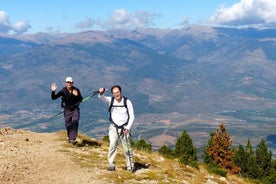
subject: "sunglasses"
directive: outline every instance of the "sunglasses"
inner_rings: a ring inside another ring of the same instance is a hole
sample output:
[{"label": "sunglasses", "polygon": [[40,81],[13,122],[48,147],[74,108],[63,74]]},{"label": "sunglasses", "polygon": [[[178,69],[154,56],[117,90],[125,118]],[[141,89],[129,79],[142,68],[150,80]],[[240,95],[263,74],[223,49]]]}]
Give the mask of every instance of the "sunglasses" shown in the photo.
[{"label": "sunglasses", "polygon": [[72,82],[68,82],[68,81],[65,83],[74,83]]}]

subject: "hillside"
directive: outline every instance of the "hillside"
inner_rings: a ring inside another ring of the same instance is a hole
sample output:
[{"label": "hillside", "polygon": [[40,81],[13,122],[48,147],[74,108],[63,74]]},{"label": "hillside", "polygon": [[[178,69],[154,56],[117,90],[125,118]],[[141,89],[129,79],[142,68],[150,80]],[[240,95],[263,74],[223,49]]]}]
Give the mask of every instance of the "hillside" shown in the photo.
[{"label": "hillside", "polygon": [[[59,91],[64,85],[65,76],[72,75],[75,81],[74,85],[80,89],[84,98],[100,87],[110,88],[113,84],[120,84],[123,89],[123,95],[131,99],[134,105],[136,120],[133,134],[134,138],[141,137],[150,142],[153,146],[158,148],[164,144],[171,146],[184,129],[191,135],[197,147],[205,146],[209,137],[209,133],[216,130],[218,124],[224,122],[232,136],[235,145],[245,144],[249,138],[254,146],[262,139],[267,140],[270,149],[276,148],[276,140],[271,138],[275,136],[276,92],[276,52],[275,29],[235,29],[192,25],[184,28],[175,30],[165,29],[145,29],[133,31],[121,30],[99,31],[91,31],[68,34],[48,34],[42,33],[30,35],[0,35],[0,86],[0,95],[1,99],[0,110],[0,128],[6,126],[18,129],[26,129],[38,132],[52,132],[64,129],[63,119],[59,117],[49,121],[51,117],[60,111],[60,101],[51,101],[50,96],[50,84],[56,81]],[[85,103],[81,104],[80,130],[89,136],[99,138],[106,134],[106,128],[108,121],[107,108],[96,97]]]},{"label": "hillside", "polygon": [[120,148],[117,157],[117,170],[113,172],[106,171],[106,165],[107,143],[90,138],[84,135],[79,135],[77,145],[68,144],[65,138],[65,132],[39,133],[19,129],[6,128],[0,129],[0,179],[2,184],[22,183],[59,184],[69,183],[73,184],[78,183],[90,184],[119,183],[131,183],[135,184],[148,183],[169,184],[173,183],[198,184],[246,184],[247,182],[240,178],[230,175],[226,178],[208,174],[202,166],[199,170],[194,169],[187,166],[180,165],[175,161],[166,159],[155,153],[146,153],[135,150],[134,158],[137,165],[143,166],[146,162],[152,164],[148,169],[140,168],[135,173],[131,173],[123,169],[124,165],[124,157]]}]

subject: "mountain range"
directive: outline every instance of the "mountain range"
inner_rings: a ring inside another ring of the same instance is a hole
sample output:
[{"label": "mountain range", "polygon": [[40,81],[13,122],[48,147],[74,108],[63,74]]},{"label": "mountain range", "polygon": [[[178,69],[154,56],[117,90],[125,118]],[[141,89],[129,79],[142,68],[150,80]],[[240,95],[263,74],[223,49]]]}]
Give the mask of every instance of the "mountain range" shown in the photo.
[{"label": "mountain range", "polygon": [[[177,137],[184,129],[190,134],[197,146],[203,146],[209,138],[209,133],[217,129],[219,123],[224,123],[232,136],[234,144],[245,143],[249,138],[255,145],[263,138],[267,140],[270,148],[276,148],[275,128],[276,112],[276,29],[240,29],[202,26],[193,25],[179,30],[165,29],[155,29],[92,31],[74,33],[52,34],[40,33],[29,35],[0,35],[0,83],[2,87],[0,91],[0,127],[6,126],[29,129],[40,132],[52,131],[64,128],[62,117],[50,118],[62,110],[59,102],[50,100],[50,84],[56,81],[59,90],[63,87],[66,76],[73,76],[75,85],[80,89],[84,98],[100,87],[110,88],[114,83],[122,86],[124,95],[128,97],[134,104],[136,120],[133,130],[133,137],[144,138],[157,148],[164,144],[173,145]],[[107,107],[94,97],[89,101],[81,104],[81,118],[80,131],[84,132],[93,137],[100,137],[107,134],[108,118]],[[106,95],[110,95],[110,91],[106,91]]]}]

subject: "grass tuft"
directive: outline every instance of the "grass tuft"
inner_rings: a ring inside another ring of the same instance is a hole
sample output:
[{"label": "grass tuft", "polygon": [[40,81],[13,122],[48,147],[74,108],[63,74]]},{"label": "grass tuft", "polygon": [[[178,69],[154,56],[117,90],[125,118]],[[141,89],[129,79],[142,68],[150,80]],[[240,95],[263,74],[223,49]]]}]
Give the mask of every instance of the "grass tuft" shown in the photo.
[{"label": "grass tuft", "polygon": [[[107,181],[107,183],[127,183],[138,184],[142,183],[175,184],[191,183],[193,184],[212,183],[225,184],[229,183],[242,184],[248,184],[250,183],[235,175],[230,175],[226,178],[216,175],[208,173],[208,172],[204,165],[200,165],[198,169],[179,163],[177,160],[165,158],[157,152],[150,153],[134,149],[134,157],[135,165],[138,169],[133,173],[129,171],[125,170],[126,162],[122,147],[119,144],[116,159],[116,171],[107,171],[107,166],[108,142],[95,140],[83,134],[79,134],[77,145],[65,144],[62,151],[71,155],[74,162],[84,169],[95,168],[99,168],[98,178]],[[64,140],[65,133],[60,131],[61,140]]]}]

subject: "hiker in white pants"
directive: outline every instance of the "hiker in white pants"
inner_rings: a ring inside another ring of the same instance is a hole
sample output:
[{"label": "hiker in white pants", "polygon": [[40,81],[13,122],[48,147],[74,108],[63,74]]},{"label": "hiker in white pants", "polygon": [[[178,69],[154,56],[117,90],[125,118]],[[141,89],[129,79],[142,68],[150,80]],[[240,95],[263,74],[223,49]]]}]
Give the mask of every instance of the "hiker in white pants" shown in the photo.
[{"label": "hiker in white pants", "polygon": [[134,121],[134,113],[133,106],[130,100],[123,96],[122,95],[122,91],[120,85],[116,85],[111,88],[111,92],[114,97],[108,96],[104,96],[105,89],[100,87],[99,92],[99,98],[105,103],[109,104],[110,120],[111,124],[109,127],[109,145],[108,162],[108,166],[107,171],[115,171],[116,166],[115,163],[115,159],[117,151],[117,147],[120,140],[122,144],[126,160],[126,166],[127,170],[134,172],[134,168],[133,153],[130,142],[130,131]]}]

